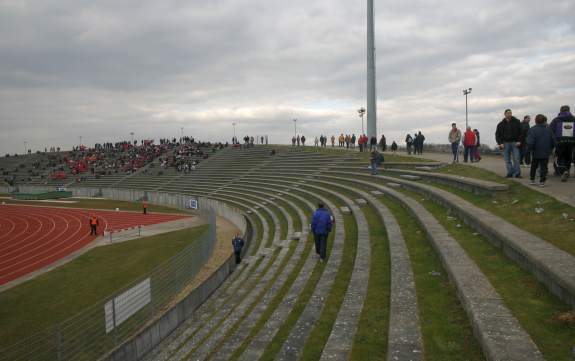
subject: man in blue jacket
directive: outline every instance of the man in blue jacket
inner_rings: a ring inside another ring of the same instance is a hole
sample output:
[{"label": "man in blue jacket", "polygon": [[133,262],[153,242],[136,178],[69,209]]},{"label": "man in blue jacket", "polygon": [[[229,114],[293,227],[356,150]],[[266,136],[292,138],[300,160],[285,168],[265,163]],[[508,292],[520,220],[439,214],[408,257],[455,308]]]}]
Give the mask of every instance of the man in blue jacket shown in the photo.
[{"label": "man in blue jacket", "polygon": [[560,112],[557,117],[553,120],[549,126],[557,142],[558,169],[562,182],[566,182],[569,176],[571,162],[573,162],[572,155],[575,148],[575,117],[571,114],[569,105],[565,105],[560,107]]},{"label": "man in blue jacket", "polygon": [[234,238],[232,239],[232,243],[234,250],[236,264],[239,264],[241,261],[241,253],[242,249],[245,244],[245,241],[241,238],[240,234],[236,234]]},{"label": "man in blue jacket", "polygon": [[311,225],[311,229],[314,236],[316,253],[320,256],[320,260],[323,262],[326,258],[327,248],[327,239],[330,232],[332,228],[332,217],[328,210],[324,208],[324,204],[320,203],[318,205],[318,209],[314,212]]}]

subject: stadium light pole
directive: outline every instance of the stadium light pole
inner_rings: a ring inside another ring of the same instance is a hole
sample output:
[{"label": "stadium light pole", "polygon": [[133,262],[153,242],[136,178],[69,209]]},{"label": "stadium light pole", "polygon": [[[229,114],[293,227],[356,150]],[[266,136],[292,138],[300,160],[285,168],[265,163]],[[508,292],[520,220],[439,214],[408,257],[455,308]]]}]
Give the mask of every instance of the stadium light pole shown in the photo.
[{"label": "stadium light pole", "polygon": [[367,134],[368,138],[377,137],[377,120],[376,97],[376,80],[375,57],[374,26],[374,11],[373,0],[368,0],[367,9]]},{"label": "stadium light pole", "polygon": [[463,94],[465,95],[466,113],[466,130],[468,126],[468,93],[469,95],[472,91],[472,88],[468,88],[463,90]]},{"label": "stadium light pole", "polygon": [[297,135],[297,119],[293,119],[294,125],[294,137],[298,136]]},{"label": "stadium light pole", "polygon": [[360,118],[361,118],[362,130],[362,134],[364,134],[364,115],[366,111],[365,108],[361,107],[363,108],[358,109],[358,113]]}]

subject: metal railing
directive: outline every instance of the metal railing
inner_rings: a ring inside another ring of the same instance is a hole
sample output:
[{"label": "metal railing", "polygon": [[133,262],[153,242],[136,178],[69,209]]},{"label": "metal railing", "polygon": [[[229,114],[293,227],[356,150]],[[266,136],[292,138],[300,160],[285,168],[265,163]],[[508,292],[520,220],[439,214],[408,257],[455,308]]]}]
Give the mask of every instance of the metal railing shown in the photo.
[{"label": "metal railing", "polygon": [[209,219],[209,229],[197,239],[178,253],[146,274],[116,292],[105,299],[98,302],[74,316],[36,333],[6,348],[0,348],[0,360],[12,361],[61,360],[96,360],[108,353],[150,322],[165,310],[169,308],[170,304],[194,278],[213,252],[216,236],[216,213],[212,210],[207,215]]}]

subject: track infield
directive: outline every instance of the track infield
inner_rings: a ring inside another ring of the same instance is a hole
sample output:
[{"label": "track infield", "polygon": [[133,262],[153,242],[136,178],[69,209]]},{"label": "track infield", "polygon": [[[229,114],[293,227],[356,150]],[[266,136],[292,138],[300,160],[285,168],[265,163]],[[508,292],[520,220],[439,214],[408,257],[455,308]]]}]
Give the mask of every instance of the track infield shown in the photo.
[{"label": "track infield", "polygon": [[182,219],[189,217],[185,215],[155,213],[145,215],[141,213],[108,211],[71,208],[62,208],[16,205],[0,205],[0,285],[4,284],[48,265],[78,250],[94,241],[97,237],[90,234],[89,217],[93,215],[99,218],[98,235],[102,235],[104,231],[113,231],[140,226],[144,226]]}]

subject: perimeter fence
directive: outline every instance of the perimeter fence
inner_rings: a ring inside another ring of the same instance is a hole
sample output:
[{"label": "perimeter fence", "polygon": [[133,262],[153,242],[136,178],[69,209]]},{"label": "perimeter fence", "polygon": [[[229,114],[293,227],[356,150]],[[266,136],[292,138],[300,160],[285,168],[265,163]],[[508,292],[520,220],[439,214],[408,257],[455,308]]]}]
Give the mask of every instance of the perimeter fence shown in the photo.
[{"label": "perimeter fence", "polygon": [[209,227],[207,231],[178,253],[140,278],[74,316],[34,334],[8,347],[0,349],[0,360],[12,361],[69,360],[79,361],[97,360],[108,353],[138,331],[144,328],[171,305],[174,300],[194,278],[211,255],[214,247],[216,236],[216,217],[214,209],[210,209],[202,214],[209,218]]}]

